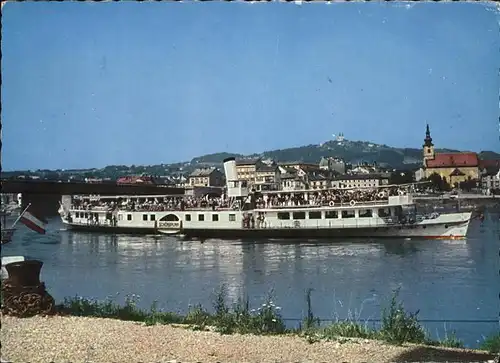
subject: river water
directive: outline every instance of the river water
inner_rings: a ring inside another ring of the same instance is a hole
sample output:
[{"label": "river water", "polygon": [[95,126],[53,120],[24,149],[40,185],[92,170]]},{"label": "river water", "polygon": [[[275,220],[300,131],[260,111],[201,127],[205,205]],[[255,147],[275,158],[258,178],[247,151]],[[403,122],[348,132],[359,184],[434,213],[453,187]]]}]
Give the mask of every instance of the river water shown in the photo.
[{"label": "river water", "polygon": [[[172,311],[185,312],[189,306],[200,303],[209,309],[212,305],[213,292],[223,284],[227,287],[229,298],[236,300],[241,294],[249,296],[251,305],[261,304],[272,289],[276,304],[282,308],[282,315],[290,326],[296,325],[306,312],[305,291],[311,287],[314,314],[325,319],[353,317],[362,320],[380,318],[381,304],[385,304],[394,289],[400,288],[400,297],[409,311],[420,310],[419,316],[425,326],[433,337],[442,338],[453,331],[470,347],[475,347],[490,333],[498,331],[500,280],[500,214],[488,212],[483,223],[478,220],[472,221],[467,241],[419,240],[352,240],[337,242],[315,240],[303,241],[260,241],[250,242],[210,240],[201,243],[197,241],[181,241],[168,237],[91,234],[66,231],[58,218],[50,218],[46,235],[40,235],[20,225],[12,243],[2,247],[2,256],[22,255],[42,260],[44,264],[41,277],[56,300],[75,295],[100,299],[111,296],[123,303],[126,293],[140,295],[139,305],[148,309],[156,299],[160,307]],[[478,320],[483,322],[442,322],[442,320]]]}]

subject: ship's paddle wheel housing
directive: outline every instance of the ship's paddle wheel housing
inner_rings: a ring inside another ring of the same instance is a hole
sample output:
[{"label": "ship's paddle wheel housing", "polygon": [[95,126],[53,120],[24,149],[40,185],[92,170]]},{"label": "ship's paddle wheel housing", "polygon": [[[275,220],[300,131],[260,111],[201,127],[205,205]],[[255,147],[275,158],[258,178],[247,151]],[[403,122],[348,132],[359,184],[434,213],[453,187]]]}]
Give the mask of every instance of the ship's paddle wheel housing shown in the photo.
[{"label": "ship's paddle wheel housing", "polygon": [[161,218],[158,222],[156,228],[159,233],[170,234],[174,234],[179,233],[182,229],[182,223],[181,219],[177,215],[173,213],[169,213]]}]

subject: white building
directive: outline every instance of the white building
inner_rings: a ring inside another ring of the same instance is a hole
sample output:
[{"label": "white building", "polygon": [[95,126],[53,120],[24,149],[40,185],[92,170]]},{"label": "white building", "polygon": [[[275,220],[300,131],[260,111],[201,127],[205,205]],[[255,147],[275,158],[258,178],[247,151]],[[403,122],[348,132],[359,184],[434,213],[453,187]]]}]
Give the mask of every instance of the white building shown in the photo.
[{"label": "white building", "polygon": [[388,185],[388,178],[383,177],[378,174],[360,174],[356,175],[347,175],[335,178],[332,182],[332,187],[341,189],[356,188],[371,188],[378,187],[384,185]]},{"label": "white building", "polygon": [[486,194],[490,194],[491,189],[500,189],[500,169],[495,172],[487,173],[482,176],[481,181],[481,185],[482,189]]}]

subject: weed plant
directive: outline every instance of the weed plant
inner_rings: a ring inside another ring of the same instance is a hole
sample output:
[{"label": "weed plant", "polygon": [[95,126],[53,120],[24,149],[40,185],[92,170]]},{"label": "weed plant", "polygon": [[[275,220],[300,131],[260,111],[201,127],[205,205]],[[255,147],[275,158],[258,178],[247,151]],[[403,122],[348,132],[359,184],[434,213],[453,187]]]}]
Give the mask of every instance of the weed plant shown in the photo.
[{"label": "weed plant", "polygon": [[[58,313],[79,316],[85,316],[143,322],[147,325],[164,324],[183,324],[194,330],[204,330],[211,329],[223,334],[254,334],[261,335],[293,333],[302,336],[310,343],[325,339],[343,342],[347,338],[358,338],[382,340],[392,344],[414,343],[459,348],[464,346],[453,332],[442,340],[436,341],[429,339],[427,333],[418,321],[418,311],[413,313],[406,311],[402,303],[398,300],[399,290],[395,290],[388,306],[382,309],[381,325],[379,329],[368,327],[367,323],[353,317],[343,320],[338,319],[330,324],[321,326],[319,318],[314,315],[312,304],[312,288],[305,292],[307,311],[298,329],[287,329],[279,307],[274,302],[272,290],[258,308],[250,308],[248,297],[241,297],[234,303],[228,302],[226,285],[222,285],[219,290],[215,291],[213,301],[213,312],[206,311],[200,304],[189,308],[185,315],[158,310],[158,302],[154,302],[149,310],[143,310],[137,307],[139,296],[131,294],[126,296],[124,305],[119,305],[109,298],[104,301],[99,301],[80,297],[66,298],[62,304],[57,307]],[[494,353],[500,352],[500,333],[485,339],[480,347]]]},{"label": "weed plant", "polygon": [[500,332],[491,335],[484,340],[480,346],[480,349],[488,351],[491,353],[499,353],[500,355]]}]

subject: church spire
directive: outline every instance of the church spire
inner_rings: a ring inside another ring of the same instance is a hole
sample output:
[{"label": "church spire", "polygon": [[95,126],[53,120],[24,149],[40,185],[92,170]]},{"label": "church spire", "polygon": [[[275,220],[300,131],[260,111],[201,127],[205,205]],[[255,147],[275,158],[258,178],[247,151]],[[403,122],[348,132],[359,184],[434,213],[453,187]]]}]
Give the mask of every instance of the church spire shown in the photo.
[{"label": "church spire", "polygon": [[424,147],[429,147],[433,146],[432,139],[431,135],[430,134],[429,124],[427,124],[426,129],[426,136],[424,140]]}]

